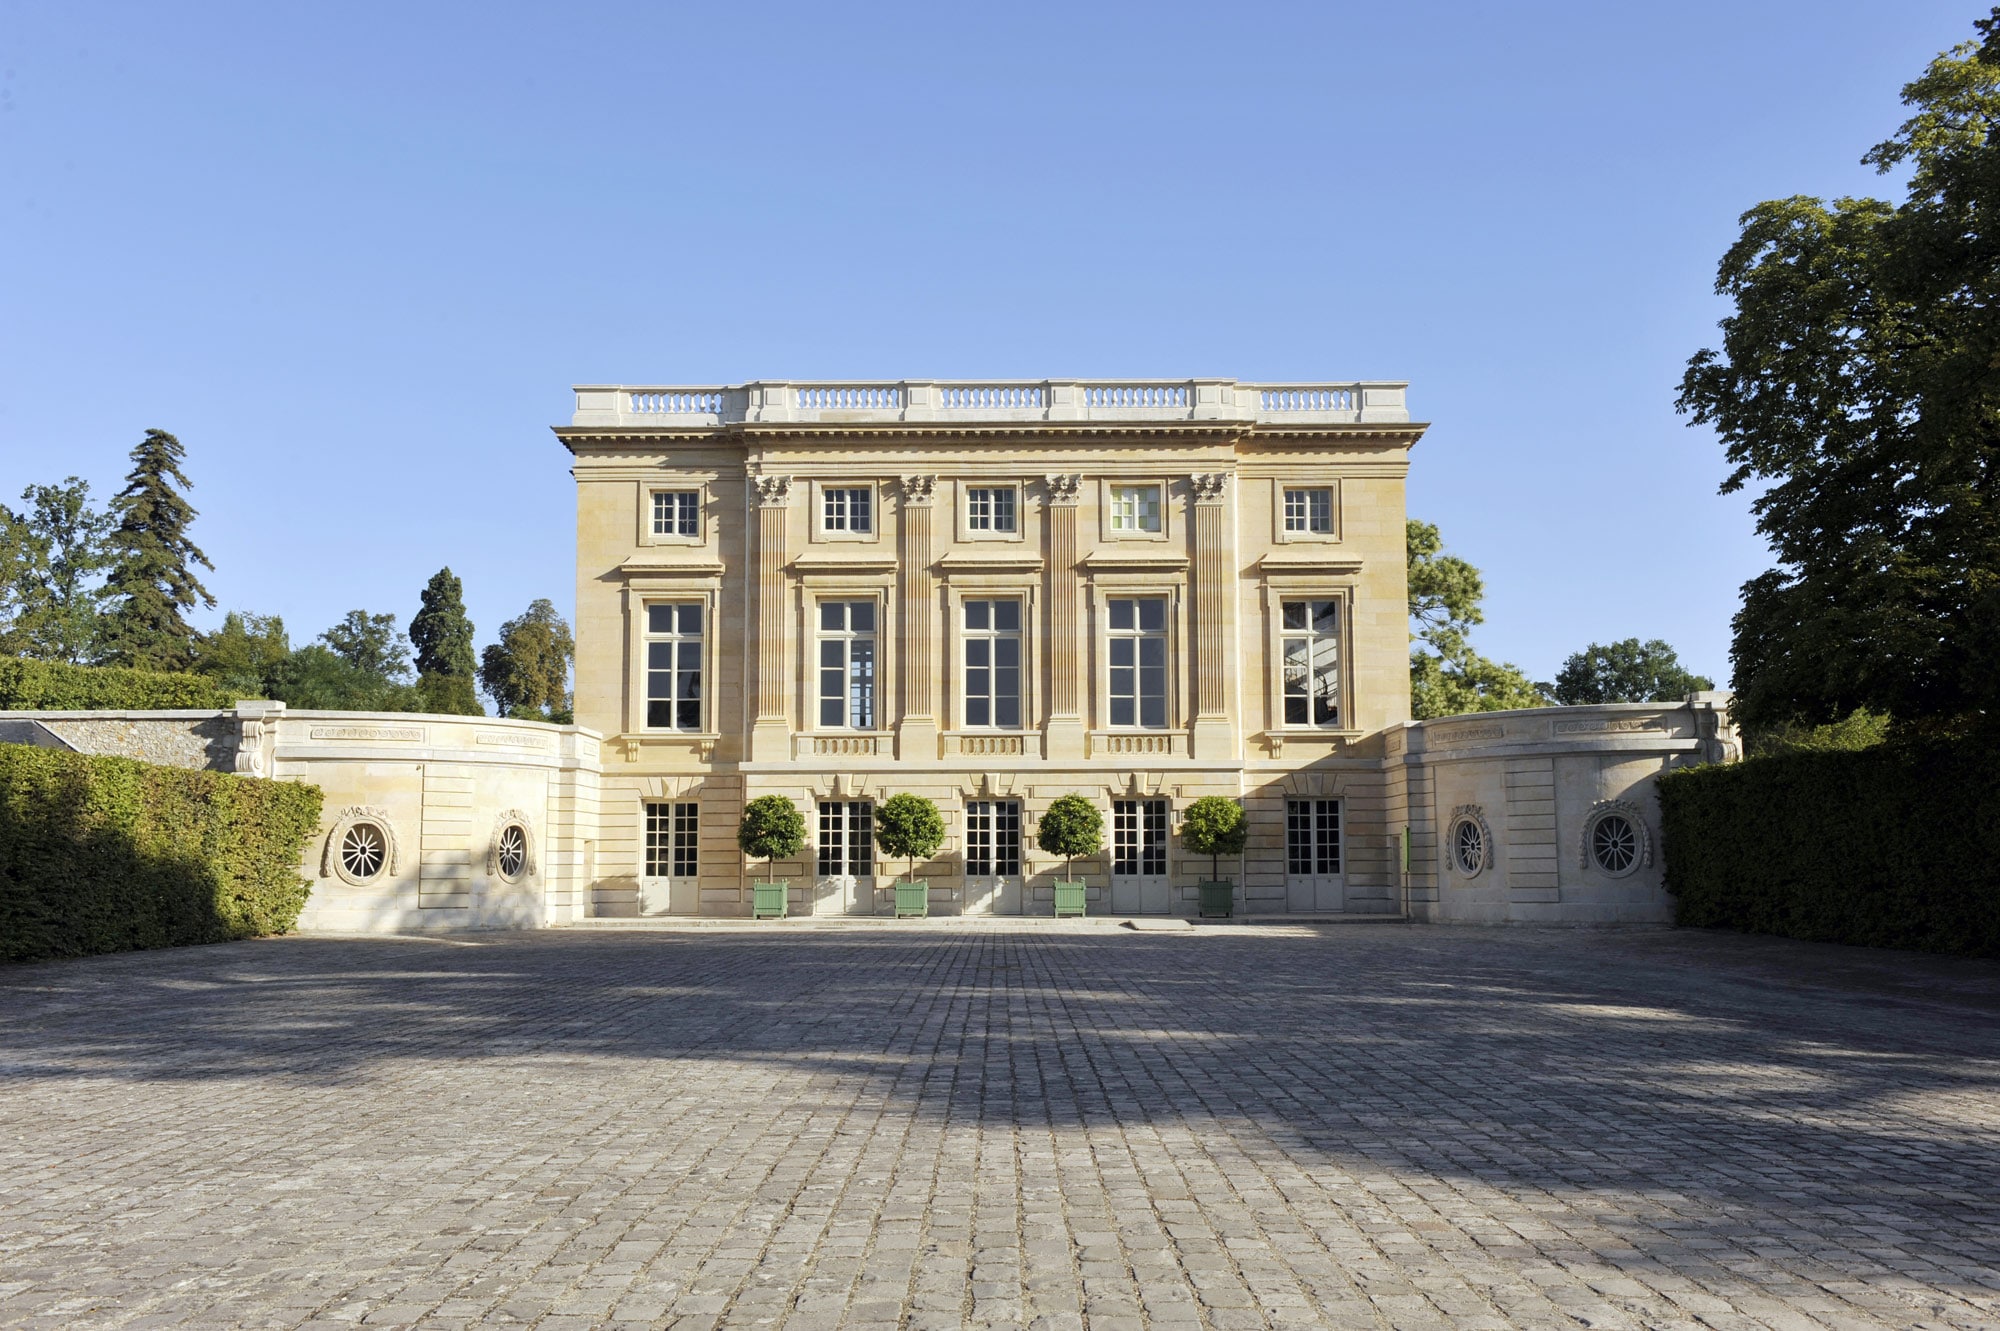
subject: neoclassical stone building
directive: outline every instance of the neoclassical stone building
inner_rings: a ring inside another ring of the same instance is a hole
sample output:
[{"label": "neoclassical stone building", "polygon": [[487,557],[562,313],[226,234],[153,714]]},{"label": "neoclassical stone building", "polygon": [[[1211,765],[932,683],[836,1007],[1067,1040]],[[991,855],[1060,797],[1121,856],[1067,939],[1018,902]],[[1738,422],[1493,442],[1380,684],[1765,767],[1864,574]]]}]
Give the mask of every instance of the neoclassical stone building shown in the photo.
[{"label": "neoclassical stone building", "polygon": [[325,822],[300,866],[315,887],[300,926],[328,930],[561,925],[595,917],[747,916],[752,872],[734,838],[747,799],[783,793],[806,812],[811,842],[802,860],[776,865],[797,916],[886,914],[898,865],[881,863],[871,835],[875,804],[901,790],[935,800],[949,834],[927,877],[933,914],[1049,914],[1058,861],[1034,848],[1035,822],[1056,796],[1081,792],[1105,814],[1105,853],[1079,865],[1096,914],[1190,913],[1209,864],[1180,845],[1181,814],[1206,793],[1243,800],[1252,830],[1246,854],[1225,866],[1245,914],[1399,914],[1433,920],[1593,923],[1666,921],[1653,778],[1671,765],[1736,757],[1726,697],[1409,721],[1404,478],[1424,426],[1409,421],[1403,383],[1253,384],[1185,380],[811,383],[577,388],[573,422],[557,429],[577,479],[576,726],[454,717],[293,712],[269,702],[213,713],[0,713],[0,738],[314,782],[327,791]]},{"label": "neoclassical stone building", "polygon": [[1409,725],[1404,482],[1423,425],[1410,421],[1403,383],[1251,384],[1215,380],[800,383],[578,389],[573,423],[555,431],[574,457],[578,497],[576,719],[605,738],[591,908],[598,915],[746,914],[749,878],[733,837],[744,801],[772,792],[805,809],[814,840],[805,860],[775,869],[793,882],[793,913],[879,914],[896,865],[880,864],[869,834],[874,802],[897,790],[927,795],[945,812],[946,848],[927,866],[934,912],[1046,913],[1058,863],[1034,849],[1035,819],[1057,795],[1080,791],[1105,812],[1108,846],[1089,870],[1093,909],[1118,914],[1188,912],[1208,864],[1178,846],[1180,811],[1206,793],[1244,799],[1251,820],[1250,850],[1231,868],[1249,912],[1396,913],[1503,919],[1666,918],[1651,834],[1650,778],[1664,765],[1729,743],[1719,704],[1482,718],[1434,728]]}]

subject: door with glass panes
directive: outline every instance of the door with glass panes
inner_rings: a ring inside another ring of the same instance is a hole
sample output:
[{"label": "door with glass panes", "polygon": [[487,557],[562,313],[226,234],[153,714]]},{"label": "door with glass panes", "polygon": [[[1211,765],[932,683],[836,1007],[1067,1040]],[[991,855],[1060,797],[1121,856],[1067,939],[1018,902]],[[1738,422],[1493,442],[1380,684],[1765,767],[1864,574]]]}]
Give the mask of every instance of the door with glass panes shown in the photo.
[{"label": "door with glass panes", "polygon": [[1291,799],[1286,802],[1287,871],[1287,909],[1292,912],[1335,913],[1344,911],[1344,879],[1341,837],[1342,809],[1339,799]]},{"label": "door with glass panes", "polygon": [[1170,896],[1167,863],[1168,801],[1164,799],[1114,800],[1111,887],[1111,909],[1114,914],[1166,914],[1170,908]]},{"label": "door with glass panes", "polygon": [[966,806],[966,831],[964,849],[966,891],[965,906],[966,913],[1015,915],[1022,912],[1021,839],[1021,807],[1019,801],[969,801]]},{"label": "door with glass panes", "polygon": [[872,914],[876,913],[872,814],[872,804],[867,801],[823,801],[818,804],[817,866],[811,914]]}]

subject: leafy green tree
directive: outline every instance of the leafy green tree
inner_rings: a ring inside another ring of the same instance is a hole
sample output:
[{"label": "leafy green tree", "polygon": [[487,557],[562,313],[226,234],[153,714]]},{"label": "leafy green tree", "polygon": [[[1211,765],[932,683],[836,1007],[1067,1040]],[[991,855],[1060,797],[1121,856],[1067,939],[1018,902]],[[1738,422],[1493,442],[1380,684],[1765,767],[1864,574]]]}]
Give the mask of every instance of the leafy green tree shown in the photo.
[{"label": "leafy green tree", "polygon": [[1718,433],[1732,465],[1723,492],[1759,487],[1751,505],[1777,565],[1746,584],[1731,643],[1737,713],[1747,725],[1830,722],[1865,707],[1913,728],[1951,731],[2000,717],[2000,363],[2000,322],[1994,315],[2000,224],[2000,7],[1974,24],[1981,38],[1939,56],[1902,94],[1913,113],[1896,134],[1862,157],[1882,171],[1910,170],[1905,201],[1792,197],[1762,202],[1741,216],[1742,233],[1721,260],[1716,288],[1735,308],[1721,323],[1721,349],[1703,349],[1690,360],[1677,401],[1681,410]]},{"label": "leafy green tree", "polygon": [[1223,855],[1240,855],[1247,845],[1248,827],[1242,805],[1234,799],[1212,795],[1200,797],[1190,803],[1183,815],[1182,836],[1184,846],[1194,854],[1210,853],[1212,862],[1211,881],[1220,880],[1219,861]]},{"label": "leafy green tree", "polygon": [[404,710],[388,705],[391,688],[378,676],[358,666],[321,643],[303,645],[272,666],[266,674],[266,691],[273,698],[300,709],[355,711]]},{"label": "leafy green tree", "polygon": [[1593,644],[1568,658],[1552,685],[1538,685],[1564,706],[1607,703],[1679,701],[1689,693],[1714,688],[1713,680],[1693,674],[1682,667],[1673,648],[1662,640],[1641,641],[1633,637],[1607,645]]},{"label": "leafy green tree", "polygon": [[524,614],[503,624],[498,642],[487,646],[482,654],[478,678],[502,715],[530,719],[567,719],[570,713],[569,668],[576,652],[572,631],[548,599],[536,599]]},{"label": "leafy green tree", "polygon": [[787,796],[772,794],[755,798],[746,805],[738,829],[738,847],[748,858],[765,860],[768,883],[771,861],[795,857],[805,848],[806,822],[796,805]]},{"label": "leafy green tree", "polygon": [[1037,823],[1037,845],[1044,853],[1062,855],[1065,859],[1065,881],[1074,881],[1073,861],[1076,856],[1096,855],[1102,844],[1103,819],[1100,810],[1082,794],[1068,794],[1055,798]]},{"label": "leafy green tree", "polygon": [[112,516],[90,504],[88,483],[71,475],[59,485],[30,485],[21,494],[25,507],[19,514],[0,509],[0,575],[7,585],[0,593],[0,604],[7,608],[5,631],[0,636],[0,648],[16,655],[80,665],[96,660],[102,630],[103,574],[113,561],[109,543]]},{"label": "leafy green tree", "polygon": [[1887,715],[1859,709],[1838,721],[1815,726],[1793,720],[1768,727],[1748,727],[1743,732],[1744,750],[1747,757],[1763,757],[1796,752],[1851,752],[1871,748],[1885,742],[1889,735],[1890,719]]},{"label": "leafy green tree", "polygon": [[212,607],[216,602],[192,571],[195,563],[212,571],[213,565],[186,533],[197,513],[180,491],[192,487],[180,466],[185,449],[170,432],[150,428],[131,454],[133,465],[123,490],[111,502],[110,511],[118,524],[109,539],[113,556],[106,589],[112,603],[102,622],[104,654],[111,664],[172,671],[187,669],[195,655],[196,634],[182,613],[198,604]]},{"label": "leafy green tree", "polygon": [[321,634],[319,640],[338,655],[360,669],[391,683],[403,682],[410,670],[409,648],[393,613],[371,615],[363,609],[348,611],[341,621]]},{"label": "leafy green tree", "polygon": [[192,668],[199,673],[214,677],[244,697],[279,697],[271,688],[272,672],[292,654],[287,633],[280,616],[231,611],[226,614],[222,628],[202,638]]},{"label": "leafy green tree", "polygon": [[913,881],[915,861],[933,856],[941,846],[945,836],[945,825],[937,806],[929,799],[911,793],[900,793],[890,797],[877,806],[874,815],[874,834],[876,842],[885,856],[905,858],[909,863],[905,881]]},{"label": "leafy green tree", "polygon": [[1418,720],[1462,713],[1542,706],[1549,701],[1523,671],[1510,663],[1493,662],[1472,650],[1468,638],[1471,627],[1482,622],[1483,579],[1476,568],[1460,557],[1445,553],[1438,527],[1411,518],[1406,524],[1408,597],[1413,643],[1411,662],[1412,716]]},{"label": "leafy green tree", "polygon": [[444,714],[480,715],[485,711],[476,696],[473,648],[474,628],[464,609],[461,581],[446,567],[432,577],[422,593],[421,608],[411,621],[409,632],[419,677],[417,685],[424,710]]}]

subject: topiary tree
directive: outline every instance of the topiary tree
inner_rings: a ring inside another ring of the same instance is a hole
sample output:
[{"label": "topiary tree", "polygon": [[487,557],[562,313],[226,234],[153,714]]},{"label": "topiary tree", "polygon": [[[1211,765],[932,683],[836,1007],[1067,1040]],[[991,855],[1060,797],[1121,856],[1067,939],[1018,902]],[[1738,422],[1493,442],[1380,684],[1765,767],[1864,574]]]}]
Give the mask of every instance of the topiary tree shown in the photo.
[{"label": "topiary tree", "polygon": [[939,849],[945,837],[945,826],[940,812],[930,799],[908,793],[898,793],[877,806],[874,816],[875,839],[884,856],[905,858],[910,863],[906,881],[914,881],[914,862],[920,858],[927,859]]},{"label": "topiary tree", "polygon": [[768,884],[771,860],[799,855],[805,844],[806,824],[803,815],[788,797],[772,794],[753,799],[745,807],[738,831],[738,845],[747,857],[766,860]]},{"label": "topiary tree", "polygon": [[1057,798],[1042,815],[1037,825],[1037,846],[1046,853],[1065,857],[1065,881],[1073,881],[1073,857],[1094,855],[1102,846],[1103,817],[1094,804],[1081,794],[1069,794]]},{"label": "topiary tree", "polygon": [[1244,811],[1237,801],[1221,796],[1203,796],[1192,802],[1183,815],[1182,837],[1184,846],[1192,853],[1210,853],[1212,861],[1211,881],[1219,881],[1219,860],[1222,855],[1239,855],[1246,847],[1248,830]]}]

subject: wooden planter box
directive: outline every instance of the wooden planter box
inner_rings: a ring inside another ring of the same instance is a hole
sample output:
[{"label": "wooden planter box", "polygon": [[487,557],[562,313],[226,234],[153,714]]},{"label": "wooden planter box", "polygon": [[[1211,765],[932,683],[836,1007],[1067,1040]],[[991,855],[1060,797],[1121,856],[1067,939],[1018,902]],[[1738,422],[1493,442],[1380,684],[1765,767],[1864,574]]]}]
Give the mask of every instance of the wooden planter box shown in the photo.
[{"label": "wooden planter box", "polygon": [[1072,915],[1080,918],[1086,916],[1086,895],[1087,883],[1083,881],[1065,881],[1059,880],[1054,883],[1054,913],[1057,918]]},{"label": "wooden planter box", "polygon": [[929,888],[927,880],[898,881],[895,885],[895,914],[896,918],[915,917],[924,917],[928,915],[928,898]]},{"label": "wooden planter box", "polygon": [[789,880],[775,880],[767,882],[753,882],[753,918],[785,918],[788,914]]},{"label": "wooden planter box", "polygon": [[1198,918],[1231,918],[1233,914],[1234,880],[1203,880],[1198,883]]}]

